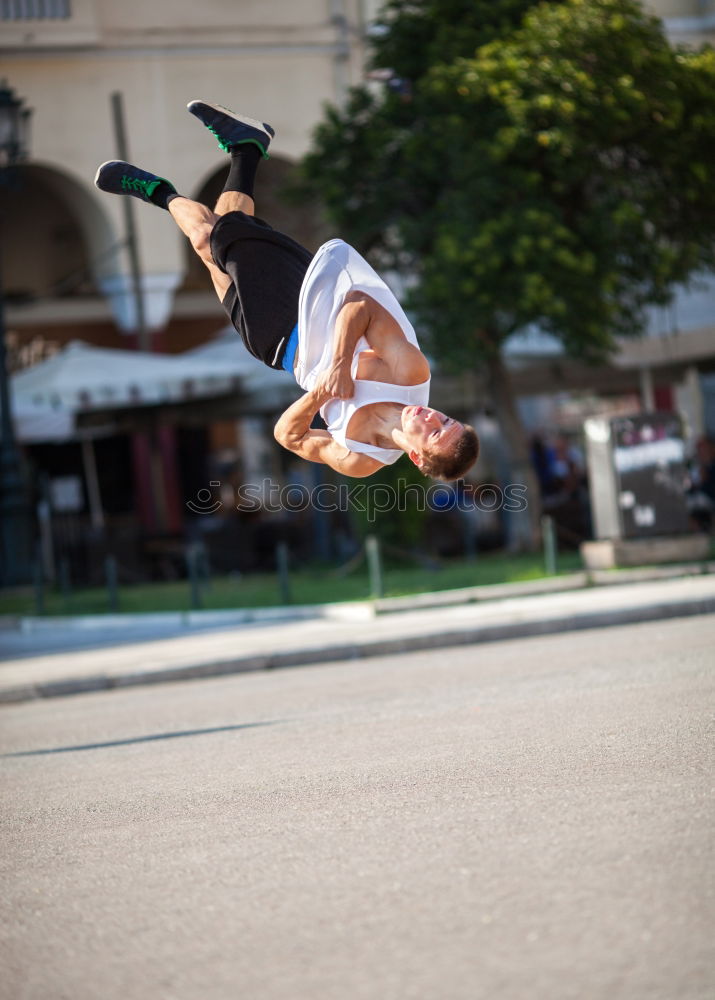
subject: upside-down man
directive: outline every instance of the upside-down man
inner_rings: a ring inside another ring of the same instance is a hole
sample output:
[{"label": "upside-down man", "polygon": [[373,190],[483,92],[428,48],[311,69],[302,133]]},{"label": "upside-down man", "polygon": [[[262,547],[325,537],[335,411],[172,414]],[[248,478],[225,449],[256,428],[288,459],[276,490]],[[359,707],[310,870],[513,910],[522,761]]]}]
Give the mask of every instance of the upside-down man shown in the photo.
[{"label": "upside-down man", "polygon": [[[276,440],[306,460],[323,463],[350,477],[366,477],[406,453],[424,474],[450,480],[462,477],[476,460],[480,446],[474,429],[429,407],[430,370],[408,318],[386,284],[354,249],[340,239],[326,242],[313,257],[304,247],[254,216],[253,186],[257,169],[275,133],[269,125],[202,101],[192,101],[187,108],[212,132],[232,160],[226,183],[213,212],[202,204],[179,195],[167,180],[120,160],[101,164],[94,182],[104,192],[136,196],[168,211],[210,272],[216,293],[249,352],[270,367],[290,371],[306,393],[285,411],[275,426]],[[328,430],[311,429],[313,418],[320,411]]]}]

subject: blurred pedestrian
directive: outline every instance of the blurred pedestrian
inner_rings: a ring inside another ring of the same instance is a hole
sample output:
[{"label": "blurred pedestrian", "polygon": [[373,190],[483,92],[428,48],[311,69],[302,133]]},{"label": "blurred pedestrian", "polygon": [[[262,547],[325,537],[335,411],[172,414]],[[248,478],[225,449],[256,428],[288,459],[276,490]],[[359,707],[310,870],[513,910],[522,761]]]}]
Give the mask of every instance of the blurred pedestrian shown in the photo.
[{"label": "blurred pedestrian", "polygon": [[715,438],[704,436],[697,441],[695,459],[691,477],[691,485],[687,491],[686,498],[689,513],[693,523],[697,530],[707,532],[712,530],[715,513]]}]

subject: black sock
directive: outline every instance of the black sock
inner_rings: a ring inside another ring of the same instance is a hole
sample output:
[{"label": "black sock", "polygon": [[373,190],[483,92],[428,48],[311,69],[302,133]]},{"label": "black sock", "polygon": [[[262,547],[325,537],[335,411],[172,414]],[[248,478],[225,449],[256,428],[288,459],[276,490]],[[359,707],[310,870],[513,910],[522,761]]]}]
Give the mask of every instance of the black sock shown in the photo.
[{"label": "black sock", "polygon": [[222,192],[239,192],[253,198],[253,192],[256,172],[263,155],[261,148],[253,142],[247,142],[230,148],[231,166]]},{"label": "black sock", "polygon": [[169,202],[174,198],[181,197],[169,182],[162,180],[161,182],[153,192],[150,197],[151,202],[159,208],[168,209]]}]

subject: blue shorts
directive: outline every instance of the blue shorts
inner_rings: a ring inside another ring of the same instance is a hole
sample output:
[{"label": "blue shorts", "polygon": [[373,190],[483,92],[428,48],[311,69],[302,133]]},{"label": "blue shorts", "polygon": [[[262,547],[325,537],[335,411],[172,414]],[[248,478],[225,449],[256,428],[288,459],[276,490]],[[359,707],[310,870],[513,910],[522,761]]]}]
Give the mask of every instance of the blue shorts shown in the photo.
[{"label": "blue shorts", "polygon": [[282,361],[282,365],[283,369],[293,374],[295,363],[295,359],[298,347],[298,324],[296,324],[289,335]]}]

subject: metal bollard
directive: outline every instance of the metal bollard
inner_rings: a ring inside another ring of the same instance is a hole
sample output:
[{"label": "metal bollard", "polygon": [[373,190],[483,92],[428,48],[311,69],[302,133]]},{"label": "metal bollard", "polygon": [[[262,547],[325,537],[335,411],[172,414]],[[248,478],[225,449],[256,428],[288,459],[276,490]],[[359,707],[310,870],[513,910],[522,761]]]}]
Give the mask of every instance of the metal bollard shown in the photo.
[{"label": "metal bollard", "polygon": [[276,544],[276,562],[281,600],[283,604],[291,604],[291,593],[289,573],[289,552],[287,544],[283,541]]},{"label": "metal bollard", "polygon": [[71,585],[69,561],[66,557],[62,557],[59,562],[58,573],[63,608],[66,612],[69,608],[71,593]]},{"label": "metal bollard", "polygon": [[193,610],[201,609],[203,605],[202,599],[200,575],[198,546],[194,545],[190,545],[186,549],[185,555],[190,589],[190,605]]},{"label": "metal bollard", "polygon": [[197,562],[199,575],[201,579],[204,591],[210,591],[212,585],[211,568],[208,550],[204,544],[200,543],[198,546]]},{"label": "metal bollard", "polygon": [[551,516],[546,515],[541,518],[542,538],[543,542],[545,566],[547,575],[555,575],[557,571],[557,542],[554,522]]},{"label": "metal bollard", "polygon": [[34,562],[33,569],[34,598],[35,604],[35,612],[38,616],[45,614],[45,590],[44,569],[40,550]]},{"label": "metal bollard", "polygon": [[365,545],[369,571],[370,585],[370,594],[373,599],[377,599],[384,596],[383,576],[379,541],[377,537],[371,535],[366,538]]},{"label": "metal bollard", "polygon": [[117,561],[113,555],[107,555],[104,560],[105,576],[108,598],[108,604],[111,612],[116,612],[119,610],[118,589],[118,574]]}]

